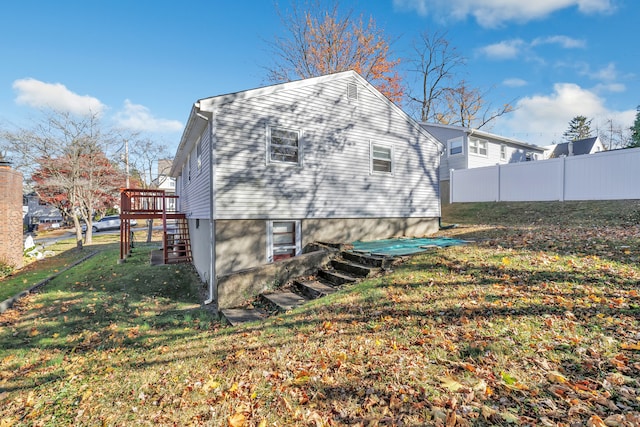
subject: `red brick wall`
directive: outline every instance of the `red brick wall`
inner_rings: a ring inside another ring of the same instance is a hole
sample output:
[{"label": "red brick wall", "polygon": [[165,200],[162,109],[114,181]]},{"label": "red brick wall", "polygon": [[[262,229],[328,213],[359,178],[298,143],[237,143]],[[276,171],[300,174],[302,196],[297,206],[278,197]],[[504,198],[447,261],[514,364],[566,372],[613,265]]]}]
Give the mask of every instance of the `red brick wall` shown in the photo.
[{"label": "red brick wall", "polygon": [[22,174],[5,166],[0,166],[0,262],[19,268],[23,266],[23,221],[22,217],[23,189],[23,179]]}]

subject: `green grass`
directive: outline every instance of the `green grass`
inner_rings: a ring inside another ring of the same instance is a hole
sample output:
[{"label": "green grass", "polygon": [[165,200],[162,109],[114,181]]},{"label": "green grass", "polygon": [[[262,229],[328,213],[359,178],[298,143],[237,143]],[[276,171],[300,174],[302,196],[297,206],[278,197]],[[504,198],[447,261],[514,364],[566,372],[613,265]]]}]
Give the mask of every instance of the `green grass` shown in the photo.
[{"label": "green grass", "polygon": [[90,250],[81,251],[76,249],[76,243],[72,240],[64,240],[47,247],[46,250],[55,252],[55,256],[45,258],[39,261],[35,261],[25,256],[26,265],[21,269],[15,271],[10,275],[0,279],[0,302],[30,288],[45,279],[56,274],[89,254]]},{"label": "green grass", "polygon": [[[192,269],[185,266],[149,267],[148,252],[153,246],[141,245],[124,265],[117,265],[117,249],[106,244],[99,255],[60,276],[40,293],[0,318],[0,425],[231,425],[264,426],[410,425],[503,426],[640,425],[640,267],[640,226],[630,219],[639,213],[634,202],[589,205],[531,204],[452,206],[442,211],[447,222],[462,224],[442,234],[474,240],[473,244],[435,250],[406,260],[388,274],[370,279],[288,313],[236,328],[223,327],[198,306],[200,285]],[[494,208],[510,217],[499,223]]]}]

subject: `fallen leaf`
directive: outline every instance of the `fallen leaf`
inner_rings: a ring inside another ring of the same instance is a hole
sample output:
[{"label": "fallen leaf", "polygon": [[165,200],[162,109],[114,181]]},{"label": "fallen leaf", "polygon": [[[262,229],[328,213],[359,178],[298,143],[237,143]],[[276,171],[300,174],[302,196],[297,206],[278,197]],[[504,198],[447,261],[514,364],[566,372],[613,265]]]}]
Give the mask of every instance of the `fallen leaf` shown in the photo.
[{"label": "fallen leaf", "polygon": [[441,382],[443,387],[447,388],[448,390],[452,392],[456,392],[461,389],[466,387],[454,379],[448,376],[445,377],[440,377],[439,379]]},{"label": "fallen leaf", "polygon": [[594,415],[588,420],[587,425],[589,427],[607,427],[607,426],[601,418],[597,415]]},{"label": "fallen leaf", "polygon": [[564,384],[568,382],[568,381],[563,375],[556,371],[552,371],[548,373],[547,378],[550,382],[558,384]]},{"label": "fallen leaf", "polygon": [[622,349],[627,350],[640,351],[640,343],[630,344],[626,343],[622,343],[621,346]]},{"label": "fallen leaf", "polygon": [[244,414],[242,413],[237,413],[232,416],[228,418],[228,423],[230,427],[242,427],[244,426],[246,422],[246,418]]}]

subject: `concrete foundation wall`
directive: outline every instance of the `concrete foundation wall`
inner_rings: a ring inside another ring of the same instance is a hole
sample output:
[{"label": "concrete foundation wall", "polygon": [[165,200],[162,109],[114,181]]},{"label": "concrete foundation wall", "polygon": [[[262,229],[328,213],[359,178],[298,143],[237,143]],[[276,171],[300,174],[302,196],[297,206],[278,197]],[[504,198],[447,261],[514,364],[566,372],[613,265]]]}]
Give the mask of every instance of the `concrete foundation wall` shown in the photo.
[{"label": "concrete foundation wall", "polygon": [[209,220],[203,219],[197,220],[189,218],[188,223],[190,238],[192,256],[193,260],[193,264],[200,277],[203,282],[209,282],[210,254],[211,242],[209,229],[210,225]]},{"label": "concrete foundation wall", "polygon": [[346,243],[358,240],[373,240],[404,236],[411,237],[420,237],[432,234],[438,231],[438,218],[350,218],[346,219],[306,219],[302,221],[302,229],[303,247],[311,243],[316,242]]},{"label": "concrete foundation wall", "polygon": [[[358,240],[373,240],[400,236],[420,237],[435,233],[438,229],[438,218],[350,218],[348,219],[305,219],[301,220],[302,242],[303,249],[314,242],[346,243]],[[218,276],[264,264],[267,258],[267,224],[265,220],[217,220],[216,225],[216,272]]]},{"label": "concrete foundation wall", "polygon": [[327,249],[308,253],[292,258],[269,264],[264,265],[218,277],[217,283],[218,301],[218,309],[238,307],[252,297],[271,289],[279,287],[295,277],[313,274],[317,268],[329,262],[333,252]]},{"label": "concrete foundation wall", "polygon": [[[280,286],[293,277],[309,273],[328,261],[327,255],[319,255],[312,244],[316,242],[345,243],[358,240],[372,240],[403,236],[420,237],[435,233],[438,229],[438,218],[385,218],[361,219],[306,219],[301,221],[302,241],[303,250],[315,250],[297,257],[267,264],[267,222],[263,220],[217,220],[215,224],[217,289],[218,295],[218,308],[226,308],[236,306],[269,288]],[[193,259],[194,265],[203,281],[209,283],[209,253],[211,245],[208,220],[200,220],[196,229],[196,220],[189,220]]]},{"label": "concrete foundation wall", "polygon": [[0,263],[6,264],[15,268],[21,268],[23,265],[23,221],[22,215],[23,195],[23,178],[22,174],[4,165],[0,167]]}]

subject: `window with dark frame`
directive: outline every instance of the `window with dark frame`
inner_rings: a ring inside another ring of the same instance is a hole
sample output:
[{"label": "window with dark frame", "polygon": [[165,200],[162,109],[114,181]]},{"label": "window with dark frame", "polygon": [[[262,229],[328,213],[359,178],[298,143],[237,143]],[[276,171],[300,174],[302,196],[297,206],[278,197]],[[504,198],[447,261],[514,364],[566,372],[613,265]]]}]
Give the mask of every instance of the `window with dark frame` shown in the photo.
[{"label": "window with dark frame", "polygon": [[458,139],[450,140],[449,143],[449,156],[458,155],[463,153],[463,142],[462,138],[456,138]]},{"label": "window with dark frame", "polygon": [[272,127],[270,129],[269,152],[269,158],[270,162],[288,163],[299,164],[300,160],[299,132],[285,129]]}]

